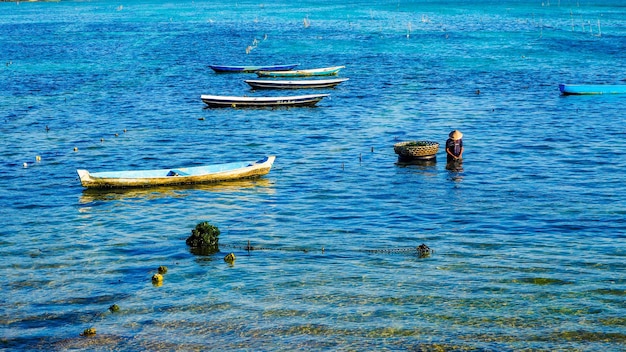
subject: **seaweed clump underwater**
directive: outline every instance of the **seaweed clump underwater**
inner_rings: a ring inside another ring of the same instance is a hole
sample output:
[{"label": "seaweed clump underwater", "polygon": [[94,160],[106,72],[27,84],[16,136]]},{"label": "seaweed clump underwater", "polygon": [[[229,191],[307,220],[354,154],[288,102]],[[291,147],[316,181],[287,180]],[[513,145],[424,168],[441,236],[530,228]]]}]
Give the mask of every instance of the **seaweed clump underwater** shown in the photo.
[{"label": "seaweed clump underwater", "polygon": [[216,226],[212,225],[205,221],[198,224],[196,226],[192,231],[191,235],[186,240],[186,244],[191,247],[191,253],[199,255],[210,255],[219,252],[219,239],[220,231]]}]

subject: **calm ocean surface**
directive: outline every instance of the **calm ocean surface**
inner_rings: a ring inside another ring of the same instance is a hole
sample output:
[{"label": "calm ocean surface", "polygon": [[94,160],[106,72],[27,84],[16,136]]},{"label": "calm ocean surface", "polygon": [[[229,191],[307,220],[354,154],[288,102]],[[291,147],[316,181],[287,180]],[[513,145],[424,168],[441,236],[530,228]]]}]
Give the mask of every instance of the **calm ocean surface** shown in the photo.
[{"label": "calm ocean surface", "polygon": [[[396,1],[383,2],[301,1],[131,1],[0,3],[0,307],[0,350],[317,350],[436,350],[516,351],[520,350],[615,351],[626,349],[626,161],[624,154],[626,96],[560,96],[558,83],[626,83],[626,8],[622,0]],[[305,94],[310,92],[253,91],[242,80],[257,77],[251,74],[214,74],[208,64],[268,64],[300,63],[300,68],[346,65],[339,76],[351,79],[334,89],[317,91],[332,94],[313,108],[271,109],[206,109],[199,95]],[[270,174],[260,179],[202,186],[95,192],[82,189],[75,170],[103,171],[163,168],[259,159],[266,155],[278,156]],[[393,143],[408,140],[433,140],[443,144],[453,128],[464,132],[465,154],[463,172],[446,171],[442,147],[435,165],[398,165]],[[196,224],[206,220],[220,229],[220,254],[195,256],[184,243]],[[153,285],[150,278],[162,264],[169,268],[161,287]],[[435,250],[430,257],[420,258],[414,248],[423,243]],[[238,257],[232,266],[222,260],[231,251]],[[94,337],[78,336],[87,328],[97,329]],[[264,250],[245,252],[247,242]],[[120,312],[108,311],[116,303]]]}]

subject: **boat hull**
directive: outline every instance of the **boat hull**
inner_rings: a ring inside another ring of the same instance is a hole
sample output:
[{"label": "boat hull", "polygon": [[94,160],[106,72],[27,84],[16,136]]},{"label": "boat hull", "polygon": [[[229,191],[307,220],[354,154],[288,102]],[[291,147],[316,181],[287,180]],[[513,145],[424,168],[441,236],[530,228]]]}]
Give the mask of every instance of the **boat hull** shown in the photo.
[{"label": "boat hull", "polygon": [[304,89],[327,88],[332,88],[343,82],[347,81],[349,78],[339,78],[335,79],[315,80],[245,80],[246,83],[250,85],[254,89]]},{"label": "boat hull", "polygon": [[282,71],[291,70],[300,64],[289,64],[285,65],[278,65],[256,66],[239,66],[217,65],[209,65],[210,68],[217,73],[252,73],[260,70],[273,71]]},{"label": "boat hull", "polygon": [[261,160],[250,162],[238,162],[195,167],[153,170],[121,171],[91,173],[83,169],[77,170],[82,186],[88,188],[116,188],[147,187],[188,184],[208,183],[259,177],[269,173],[275,160],[275,156],[269,156]]},{"label": "boat hull", "polygon": [[340,70],[346,66],[335,66],[333,67],[322,68],[314,69],[298,70],[282,71],[260,70],[256,72],[259,77],[299,77],[322,76],[326,76],[337,75]]},{"label": "boat hull", "polygon": [[279,107],[302,106],[312,106],[316,104],[321,100],[330,94],[316,94],[314,95],[288,96],[272,97],[247,97],[227,96],[201,95],[201,99],[208,107],[215,108],[221,108],[230,107],[234,108],[265,107]]},{"label": "boat hull", "polygon": [[626,94],[626,85],[599,85],[569,84],[559,84],[559,89],[563,95],[590,95],[613,94]]}]

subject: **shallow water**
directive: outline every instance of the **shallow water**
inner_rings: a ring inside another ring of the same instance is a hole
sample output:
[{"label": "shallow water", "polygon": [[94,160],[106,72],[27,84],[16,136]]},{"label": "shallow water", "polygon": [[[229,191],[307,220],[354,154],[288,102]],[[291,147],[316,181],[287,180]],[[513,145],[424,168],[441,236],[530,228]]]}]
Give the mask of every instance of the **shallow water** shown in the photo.
[{"label": "shallow water", "polygon": [[[3,349],[177,350],[621,350],[626,346],[625,265],[626,198],[620,193],[625,177],[622,119],[626,96],[560,96],[558,83],[624,83],[626,17],[619,1],[435,1],[346,4],[334,1],[265,4],[256,2],[125,2],[0,3],[0,105],[3,117],[0,127],[0,215],[4,220],[0,231],[1,345]],[[200,94],[248,95],[289,94],[293,92],[253,91],[242,81],[255,75],[214,74],[208,64],[266,64],[299,62],[301,68],[345,65],[339,76],[349,78],[314,108],[270,109],[205,109]],[[177,167],[255,159],[272,154],[278,157],[270,174],[260,179],[210,185],[115,191],[83,190],[74,170],[104,171]],[[463,172],[446,171],[442,148],[434,165],[398,165],[392,144],[405,140],[434,140],[443,144],[451,129],[463,130],[465,148]],[[194,256],[184,242],[196,224],[206,220],[220,229],[220,254]],[[150,279],[160,265],[169,267],[162,286],[154,286]],[[425,242],[435,253],[421,258],[414,249]],[[90,326],[98,330],[95,337],[78,336]],[[222,260],[231,251],[238,257],[232,266]],[[245,251],[248,242],[261,250]],[[112,303],[121,311],[109,313]]]}]

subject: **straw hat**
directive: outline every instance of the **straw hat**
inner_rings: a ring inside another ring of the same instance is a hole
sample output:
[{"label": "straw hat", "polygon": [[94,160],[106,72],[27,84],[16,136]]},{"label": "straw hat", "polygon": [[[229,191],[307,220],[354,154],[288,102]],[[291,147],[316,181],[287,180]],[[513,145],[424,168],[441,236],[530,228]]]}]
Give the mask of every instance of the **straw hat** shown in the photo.
[{"label": "straw hat", "polygon": [[463,135],[460,131],[456,130],[455,130],[451,132],[450,131],[449,137],[454,140],[457,140],[462,139]]}]

